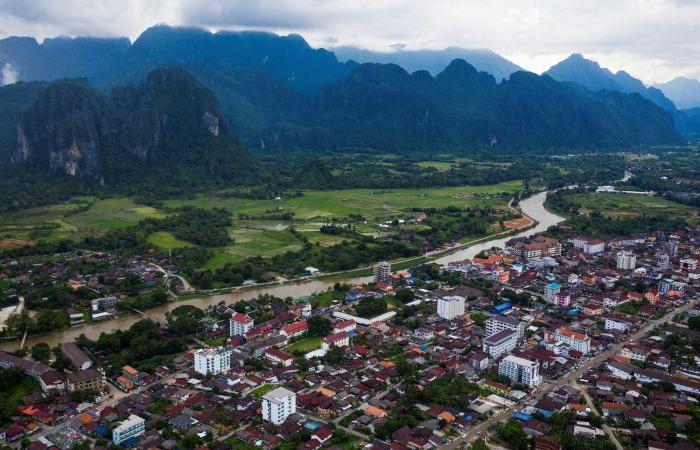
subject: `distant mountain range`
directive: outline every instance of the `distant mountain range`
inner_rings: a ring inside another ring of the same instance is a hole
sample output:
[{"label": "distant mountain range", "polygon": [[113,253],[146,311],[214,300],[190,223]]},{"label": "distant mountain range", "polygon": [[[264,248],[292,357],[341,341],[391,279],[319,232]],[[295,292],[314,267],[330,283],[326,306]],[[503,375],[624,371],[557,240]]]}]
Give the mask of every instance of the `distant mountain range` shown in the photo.
[{"label": "distant mountain range", "polygon": [[413,51],[401,50],[390,52],[376,52],[354,47],[337,47],[332,50],[341,61],[347,61],[352,60],[361,63],[390,63],[399,65],[409,72],[421,70],[426,70],[433,75],[440,73],[455,59],[463,59],[479,71],[489,73],[499,82],[507,78],[515,72],[525,70],[503,57],[488,49],[468,49],[452,47],[441,50],[417,50]]},{"label": "distant mountain range", "polygon": [[574,82],[591,90],[596,91],[607,89],[625,93],[637,93],[652,101],[667,111],[675,111],[677,107],[659,89],[646,87],[643,83],[626,72],[620,71],[613,73],[609,70],[600,66],[597,62],[589,60],[578,54],[573,54],[566,59],[555,65],[544,73],[558,81]]},{"label": "distant mountain range", "polygon": [[[301,37],[252,32],[212,33],[197,29],[159,26],[148,29],[132,44],[126,39],[52,38],[41,44],[30,38],[0,39],[0,60],[4,78],[27,80],[0,89],[0,158],[31,170],[69,174],[116,182],[126,174],[169,173],[174,180],[183,172],[240,180],[256,174],[255,163],[237,141],[237,136],[256,152],[373,150],[379,152],[444,151],[568,152],[586,149],[610,149],[682,143],[680,115],[671,102],[626,74],[614,74],[581,57],[573,57],[551,69],[546,77],[518,70],[504,59],[485,52],[479,65],[501,71],[497,78],[458,58],[438,72],[444,53],[424,60],[425,70],[408,71],[396,64],[340,62],[332,52],[311,48]],[[698,116],[683,116],[683,127],[696,126]],[[422,68],[419,58],[412,52],[405,52],[413,63]]]},{"label": "distant mountain range", "polygon": [[691,79],[683,77],[678,77],[668,82],[655,84],[654,87],[664,92],[665,95],[675,103],[677,107],[683,109],[700,108],[700,81],[696,79]]}]

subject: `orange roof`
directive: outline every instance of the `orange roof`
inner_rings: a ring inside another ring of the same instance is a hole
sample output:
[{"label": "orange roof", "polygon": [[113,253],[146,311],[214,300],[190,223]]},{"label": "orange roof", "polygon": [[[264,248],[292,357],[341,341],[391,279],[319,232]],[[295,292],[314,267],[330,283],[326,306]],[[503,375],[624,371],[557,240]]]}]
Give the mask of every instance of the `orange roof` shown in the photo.
[{"label": "orange roof", "polygon": [[449,423],[453,422],[456,419],[454,415],[447,411],[443,411],[437,416],[440,418],[444,420]]},{"label": "orange roof", "polygon": [[493,255],[490,255],[486,258],[479,258],[475,257],[472,261],[475,263],[484,264],[494,264],[499,263],[503,261],[503,258],[500,256],[495,254],[491,254]]},{"label": "orange roof", "polygon": [[559,331],[561,334],[566,336],[571,337],[577,340],[585,340],[587,339],[587,335],[583,333],[577,332],[569,329],[565,327],[562,327]]},{"label": "orange roof", "polygon": [[585,405],[578,404],[574,403],[569,403],[568,405],[567,403],[567,408],[571,410],[584,412],[587,410],[587,406]]},{"label": "orange roof", "polygon": [[623,410],[627,410],[631,407],[624,403],[614,402],[602,402],[601,404],[602,408],[607,409]]},{"label": "orange roof", "polygon": [[396,366],[396,365],[394,362],[390,361],[380,361],[379,364],[381,367],[388,368],[392,368]]},{"label": "orange roof", "polygon": [[614,355],[609,359],[611,359],[616,362],[623,363],[629,363],[631,359],[631,358],[626,357],[621,355]]},{"label": "orange roof", "polygon": [[336,394],[336,392],[324,387],[319,387],[317,390],[317,392],[327,397],[331,398],[335,396]]},{"label": "orange roof", "polygon": [[372,406],[366,406],[363,411],[367,414],[371,415],[377,418],[382,418],[386,416],[386,412],[383,410],[379,408]]},{"label": "orange roof", "polygon": [[140,372],[137,370],[130,365],[126,365],[122,367],[122,371],[132,375],[136,375]]},{"label": "orange roof", "polygon": [[95,417],[90,414],[87,413],[83,413],[78,416],[78,419],[84,424],[86,424],[94,422],[96,419]]}]

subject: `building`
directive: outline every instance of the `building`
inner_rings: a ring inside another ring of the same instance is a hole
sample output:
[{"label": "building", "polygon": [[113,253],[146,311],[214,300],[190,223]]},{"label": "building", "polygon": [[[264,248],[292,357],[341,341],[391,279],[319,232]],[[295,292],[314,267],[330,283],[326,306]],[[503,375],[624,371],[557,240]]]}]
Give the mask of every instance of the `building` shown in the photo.
[{"label": "building", "polygon": [[230,329],[230,336],[244,336],[252,329],[254,325],[254,321],[247,314],[239,313],[238,312],[233,314],[229,321]]},{"label": "building", "polygon": [[386,282],[390,280],[391,276],[391,265],[389,262],[383,261],[374,266],[374,282],[377,283]]},{"label": "building", "polygon": [[86,353],[79,348],[76,343],[70,342],[61,344],[61,351],[77,370],[84,370],[88,369],[93,366],[93,361],[88,357]]},{"label": "building", "polygon": [[599,239],[590,239],[579,237],[575,237],[568,240],[573,244],[574,248],[582,251],[588,254],[593,254],[602,253],[605,249],[605,242]]},{"label": "building", "polygon": [[634,253],[627,251],[621,251],[616,254],[616,263],[617,269],[626,270],[634,270],[636,266],[636,256]]},{"label": "building", "polygon": [[680,292],[684,292],[686,285],[685,283],[668,279],[663,279],[659,281],[658,290],[659,294],[664,295],[672,291]]},{"label": "building", "polygon": [[194,355],[194,370],[198,373],[205,376],[228,372],[231,367],[231,351],[226,348],[220,347],[218,348],[210,348],[197,350]]},{"label": "building", "polygon": [[450,320],[465,314],[465,298],[460,296],[452,296],[440,297],[437,301],[437,312],[439,316],[445,319]]},{"label": "building", "polygon": [[114,444],[118,445],[130,439],[135,438],[141,435],[145,432],[145,420],[137,415],[131,414],[128,418],[115,428],[112,431],[112,439]]},{"label": "building", "polygon": [[115,308],[117,305],[119,299],[115,296],[109,296],[107,297],[103,297],[95,299],[91,301],[92,311],[95,312],[102,310]]},{"label": "building", "polygon": [[106,388],[106,378],[103,371],[93,368],[88,368],[90,369],[76,371],[67,375],[67,389],[72,392],[76,391],[101,392]]},{"label": "building", "polygon": [[679,263],[682,270],[689,271],[693,271],[697,270],[698,266],[698,262],[696,259],[690,258],[682,258],[684,259],[680,259]]},{"label": "building", "polygon": [[522,384],[532,388],[537,386],[541,383],[542,378],[539,372],[540,366],[539,362],[511,355],[509,355],[502,360],[499,364],[499,374],[507,377],[515,383]]},{"label": "building", "polygon": [[547,285],[546,285],[544,289],[544,300],[549,303],[554,303],[554,296],[560,292],[561,291],[561,287],[562,286],[557,283],[551,283]]},{"label": "building", "polygon": [[293,356],[278,349],[274,347],[271,347],[265,350],[264,356],[271,361],[275,363],[280,364],[286,367],[291,366],[294,360]]},{"label": "building", "polygon": [[343,332],[343,331],[348,333],[353,332],[356,328],[356,321],[349,319],[343,319],[335,322],[334,321],[332,333],[336,333]]},{"label": "building", "polygon": [[6,352],[0,351],[0,367],[4,368],[17,367],[21,369],[28,375],[36,379],[40,384],[44,391],[59,391],[65,389],[65,377],[58,371],[42,363],[28,360]]},{"label": "building", "polygon": [[482,346],[483,352],[487,354],[494,359],[516,348],[518,341],[518,335],[517,331],[507,329],[486,338],[482,341]]},{"label": "building", "polygon": [[303,335],[308,329],[308,323],[304,320],[295,322],[282,327],[280,334],[289,338]]},{"label": "building", "polygon": [[349,345],[349,336],[347,332],[341,330],[341,332],[330,335],[323,338],[322,343],[322,349],[328,351],[332,346],[339,347],[344,347]]},{"label": "building", "polygon": [[279,425],[285,422],[288,417],[296,412],[296,393],[284,388],[280,387],[269,392],[262,397],[262,416],[263,420]]},{"label": "building", "polygon": [[571,306],[571,293],[567,291],[563,291],[556,294],[554,294],[554,298],[552,300],[552,304],[561,308],[566,308]]},{"label": "building", "polygon": [[504,330],[512,330],[517,332],[519,340],[523,338],[525,331],[525,323],[515,318],[503,315],[495,315],[486,320],[485,326],[485,336],[491,336]]},{"label": "building", "polygon": [[591,349],[591,341],[590,337],[583,333],[571,330],[565,327],[557,328],[554,333],[548,333],[550,338],[557,342],[562,342],[567,345],[572,349],[584,354],[589,353]]},{"label": "building", "polygon": [[560,256],[561,254],[561,243],[556,239],[540,236],[538,236],[529,242],[521,244],[516,247],[516,253],[524,259],[527,260],[539,258],[547,256],[551,257]]}]

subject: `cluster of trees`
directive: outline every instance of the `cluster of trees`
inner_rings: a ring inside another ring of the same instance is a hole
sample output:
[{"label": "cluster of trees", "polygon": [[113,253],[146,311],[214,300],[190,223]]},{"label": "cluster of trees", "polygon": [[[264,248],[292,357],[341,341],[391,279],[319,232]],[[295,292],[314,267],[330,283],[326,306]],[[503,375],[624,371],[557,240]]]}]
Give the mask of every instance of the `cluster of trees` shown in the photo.
[{"label": "cluster of trees", "polygon": [[226,227],[231,225],[230,213],[224,209],[219,208],[205,209],[189,206],[176,209],[174,214],[161,219],[150,218],[142,220],[138,226],[147,230],[154,231],[166,230],[171,232],[176,238],[200,245],[212,247],[223,246],[231,242]]},{"label": "cluster of trees", "polygon": [[0,424],[4,425],[10,422],[15,415],[23,397],[28,394],[39,389],[38,383],[32,378],[28,376],[19,368],[0,368]]},{"label": "cluster of trees", "polygon": [[495,220],[494,215],[496,212],[489,208],[470,208],[447,207],[442,209],[429,209],[424,211],[429,217],[423,222],[430,227],[417,231],[404,231],[403,234],[409,236],[414,234],[428,242],[432,246],[436,246],[468,236],[479,236],[487,234],[490,226]]},{"label": "cluster of trees", "polygon": [[110,333],[102,333],[96,341],[90,339],[83,335],[79,336],[76,341],[82,347],[89,349],[92,353],[110,355],[111,359],[107,371],[109,375],[118,373],[124,365],[128,364],[140,370],[152,373],[157,366],[167,363],[171,357],[184,352],[187,347],[184,339],[175,335],[167,333],[152,321],[145,319],[134,324],[127,330],[116,330]]},{"label": "cluster of trees", "polygon": [[387,303],[385,299],[381,297],[369,297],[359,301],[359,303],[354,306],[354,313],[359,316],[365,318],[370,318],[385,313],[387,310]]}]

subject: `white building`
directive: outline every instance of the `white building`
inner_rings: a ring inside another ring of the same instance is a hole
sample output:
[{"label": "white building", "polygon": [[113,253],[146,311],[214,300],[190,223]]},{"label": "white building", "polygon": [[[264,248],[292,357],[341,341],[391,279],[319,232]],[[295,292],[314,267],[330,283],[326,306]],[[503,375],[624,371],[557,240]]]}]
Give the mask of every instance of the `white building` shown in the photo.
[{"label": "white building", "polygon": [[349,345],[350,338],[348,332],[342,331],[337,333],[324,337],[322,341],[322,349],[327,351],[333,346],[340,347],[344,347]]},{"label": "white building", "polygon": [[604,325],[605,330],[616,330],[620,331],[625,332],[629,331],[634,325],[630,322],[619,318],[606,317],[605,322],[605,327]]},{"label": "white building", "polygon": [[282,424],[288,417],[296,412],[296,393],[284,388],[280,387],[269,392],[262,397],[262,418],[266,421],[271,422],[276,425]]},{"label": "white building", "polygon": [[634,270],[636,266],[636,255],[631,252],[622,250],[616,254],[616,263],[617,269],[626,270]]},{"label": "white building", "polygon": [[584,354],[590,353],[591,348],[591,341],[590,337],[583,333],[571,330],[565,327],[561,327],[549,336],[552,339],[557,343],[562,342],[572,349]]},{"label": "white building", "polygon": [[194,355],[194,370],[198,373],[205,376],[228,372],[231,367],[231,350],[222,347],[217,348],[198,349]]},{"label": "white building", "polygon": [[561,290],[561,285],[557,283],[551,283],[547,285],[546,285],[544,289],[544,300],[549,303],[553,303],[555,295],[559,293]]},{"label": "white building", "polygon": [[590,254],[595,254],[603,252],[605,249],[605,242],[599,239],[590,239],[579,237],[569,238],[569,242],[573,244],[574,248],[581,250],[585,253]]},{"label": "white building", "polygon": [[131,414],[128,418],[115,428],[112,431],[112,439],[114,444],[118,445],[127,440],[128,439],[139,436],[145,432],[145,420],[137,415]]},{"label": "white building", "polygon": [[391,263],[383,261],[377,264],[374,268],[374,281],[378,283],[381,282],[385,282],[389,280],[391,276]]},{"label": "white building", "polygon": [[499,364],[499,374],[507,377],[513,382],[526,385],[531,388],[538,386],[543,379],[539,373],[540,366],[539,362],[511,355],[509,355],[502,360]]},{"label": "white building", "polygon": [[512,350],[517,346],[518,340],[518,335],[517,331],[511,330],[504,330],[482,340],[482,348],[484,352],[494,359]]},{"label": "white building", "polygon": [[517,332],[520,339],[524,336],[525,328],[525,323],[518,319],[503,315],[494,315],[487,320],[485,324],[485,332],[486,336],[491,336],[504,330],[513,330]]},{"label": "white building", "polygon": [[229,321],[230,327],[230,336],[245,336],[248,331],[253,328],[254,324],[254,320],[246,314],[236,312],[232,316]]},{"label": "white building", "polygon": [[460,296],[448,296],[438,298],[437,305],[437,312],[439,316],[447,320],[451,320],[459,316],[465,315],[465,298]]}]

